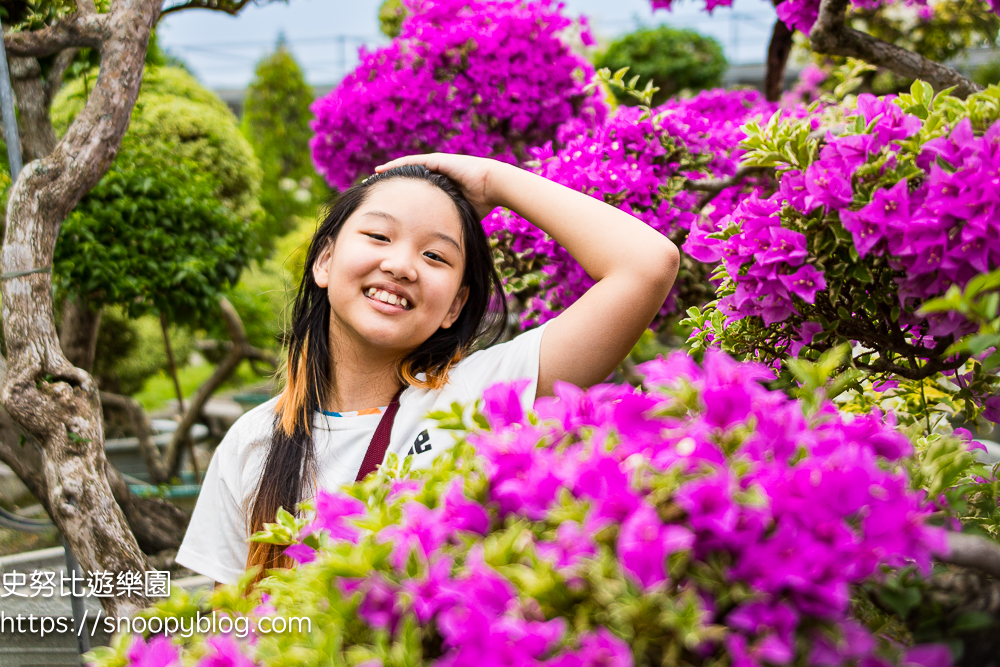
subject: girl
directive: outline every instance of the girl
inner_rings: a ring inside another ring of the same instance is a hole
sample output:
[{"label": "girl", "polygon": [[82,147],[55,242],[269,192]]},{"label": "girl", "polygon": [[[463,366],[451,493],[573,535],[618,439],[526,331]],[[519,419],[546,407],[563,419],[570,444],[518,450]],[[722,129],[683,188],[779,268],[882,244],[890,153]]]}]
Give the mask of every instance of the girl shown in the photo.
[{"label": "girl", "polygon": [[[676,276],[679,254],[669,239],[620,210],[506,163],[461,155],[435,154],[400,158],[378,168],[375,175],[341,195],[313,237],[293,310],[284,390],[277,397],[245,413],[228,432],[212,458],[177,562],[218,582],[234,583],[245,567],[271,568],[290,564],[279,546],[247,542],[247,537],[274,520],[280,506],[289,510],[320,488],[335,489],[368,473],[390,452],[411,457],[414,469],[429,466],[436,455],[454,443],[452,435],[435,429],[427,413],[474,401],[494,382],[529,379],[520,399],[527,410],[537,396],[551,396],[557,379],[584,387],[603,381],[626,356],[662,306]],[[508,342],[472,353],[472,349],[494,342],[507,314],[503,293],[480,220],[497,205],[514,210],[560,243],[597,282],[584,296],[551,321]]]}]

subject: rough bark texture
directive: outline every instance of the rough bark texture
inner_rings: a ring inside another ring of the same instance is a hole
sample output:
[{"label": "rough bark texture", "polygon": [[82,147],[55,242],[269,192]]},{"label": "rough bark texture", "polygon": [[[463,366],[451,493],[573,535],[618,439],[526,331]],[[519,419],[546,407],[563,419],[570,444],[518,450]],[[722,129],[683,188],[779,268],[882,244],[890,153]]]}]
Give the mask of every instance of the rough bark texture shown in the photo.
[{"label": "rough bark texture", "polygon": [[781,19],[776,19],[767,51],[766,72],[764,84],[765,97],[769,101],[775,102],[779,100],[783,91],[786,65],[793,46],[793,30],[786,25]]},{"label": "rough bark texture", "polygon": [[40,30],[14,33],[4,35],[4,43],[8,56],[43,57],[56,54],[68,48],[85,47],[99,49],[117,33],[121,33],[120,27],[111,22],[111,16],[123,14],[113,8],[109,14],[82,13],[74,14]]},{"label": "rough bark texture", "polygon": [[[106,464],[106,472],[115,500],[122,509],[137,542],[144,553],[151,555],[167,549],[178,549],[189,521],[187,515],[177,507],[160,498],[152,497],[139,497],[131,493],[120,472],[112,466]],[[48,486],[44,473],[42,449],[34,439],[27,437],[4,409],[0,406],[0,457],[24,483],[50,516]],[[0,382],[6,374],[6,362],[0,356]]]},{"label": "rough bark texture", "polygon": [[60,335],[60,345],[68,361],[75,366],[88,372],[92,371],[95,358],[97,340],[101,318],[102,310],[92,310],[88,302],[80,298],[78,299],[66,299],[64,303]]},{"label": "rough bark texture", "polygon": [[[98,389],[92,377],[68,362],[62,353],[54,323],[50,271],[59,226],[78,201],[104,176],[119,148],[139,90],[150,32],[159,15],[159,0],[115,0],[107,16],[77,14],[39,31],[5,36],[5,43],[11,55],[39,56],[57,53],[68,47],[88,46],[101,49],[101,71],[85,106],[50,154],[27,164],[10,191],[6,229],[0,266],[4,274],[14,274],[0,281],[3,320],[8,354],[8,371],[0,389],[0,403],[39,448],[39,466],[46,484],[48,511],[85,571],[145,570],[146,560],[115,498],[107,469]],[[101,598],[108,615],[125,615],[149,603],[143,595]]]},{"label": "rough bark texture", "polygon": [[818,53],[858,58],[867,62],[890,70],[905,77],[927,81],[936,91],[955,86],[955,96],[963,98],[984,88],[960,74],[957,70],[924,57],[914,52],[850,28],[845,25],[845,14],[849,0],[822,0],[818,18],[810,33],[811,48]]},{"label": "rough bark texture", "polygon": [[39,63],[35,58],[11,57],[9,61],[12,87],[17,100],[19,133],[22,149],[22,162],[27,163],[50,154],[58,142],[49,115],[49,99],[46,94]]}]

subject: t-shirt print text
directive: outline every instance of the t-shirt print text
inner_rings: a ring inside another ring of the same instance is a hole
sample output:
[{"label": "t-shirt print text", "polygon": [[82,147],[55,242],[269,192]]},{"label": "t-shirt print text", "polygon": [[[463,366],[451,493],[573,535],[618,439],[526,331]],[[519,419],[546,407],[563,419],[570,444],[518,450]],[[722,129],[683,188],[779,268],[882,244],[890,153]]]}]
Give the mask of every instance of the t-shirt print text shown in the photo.
[{"label": "t-shirt print text", "polygon": [[407,456],[411,456],[415,454],[421,454],[430,451],[432,448],[428,431],[425,428],[417,437],[407,454]]}]

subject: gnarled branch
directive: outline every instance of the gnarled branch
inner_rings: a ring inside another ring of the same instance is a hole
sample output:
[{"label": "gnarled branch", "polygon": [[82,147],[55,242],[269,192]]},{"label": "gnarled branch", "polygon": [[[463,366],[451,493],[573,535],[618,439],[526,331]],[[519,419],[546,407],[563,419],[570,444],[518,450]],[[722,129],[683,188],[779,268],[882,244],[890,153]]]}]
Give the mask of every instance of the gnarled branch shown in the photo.
[{"label": "gnarled branch", "polygon": [[937,560],[951,564],[976,569],[1000,579],[1000,545],[992,540],[978,536],[963,533],[949,532],[948,537],[949,554],[937,556]]},{"label": "gnarled branch", "polygon": [[163,465],[157,449],[152,440],[152,426],[148,415],[140,403],[133,397],[101,391],[100,398],[103,405],[119,409],[128,415],[136,434],[141,454],[153,484],[166,484],[169,480],[169,475]]},{"label": "gnarled branch", "polygon": [[[5,277],[0,283],[4,307],[3,322],[8,354],[8,371],[0,386],[0,400],[13,420],[39,445],[47,497],[47,509],[85,571],[145,570],[146,560],[113,491],[120,484],[107,473],[98,389],[91,375],[69,363],[62,352],[54,325],[50,268],[59,226],[78,201],[103,177],[117,153],[139,91],[150,32],[158,17],[161,0],[114,0],[107,15],[74,15],[40,31],[4,36],[10,52],[25,56],[47,55],[76,46],[96,47],[101,55],[100,72],[85,105],[51,153],[26,164],[10,190],[3,250],[0,260]],[[101,599],[108,615],[126,615],[150,602],[143,594]]]},{"label": "gnarled branch", "polygon": [[100,49],[109,35],[108,23],[110,15],[91,13],[86,14],[76,13],[43,29],[4,34],[4,43],[8,56],[33,57],[43,57],[55,54],[70,48],[83,47]]},{"label": "gnarled branch", "polygon": [[229,301],[224,296],[220,301],[221,314],[229,332],[231,340],[231,346],[225,359],[218,365],[210,378],[200,386],[185,411],[164,455],[164,467],[170,476],[176,475],[179,464],[181,448],[186,441],[190,430],[209,399],[232,374],[244,359],[260,359],[269,363],[277,361],[273,357],[251,346],[238,313]]},{"label": "gnarled branch", "polygon": [[161,13],[161,17],[177,12],[189,9],[203,9],[215,11],[220,11],[232,15],[238,14],[244,7],[252,2],[256,4],[256,0],[187,0],[189,1],[163,8]]},{"label": "gnarled branch", "polygon": [[818,53],[858,58],[867,62],[890,70],[905,77],[927,81],[936,91],[955,86],[954,94],[962,98],[984,89],[954,69],[909,50],[848,27],[844,21],[849,0],[821,0],[818,18],[809,35],[813,51]]}]

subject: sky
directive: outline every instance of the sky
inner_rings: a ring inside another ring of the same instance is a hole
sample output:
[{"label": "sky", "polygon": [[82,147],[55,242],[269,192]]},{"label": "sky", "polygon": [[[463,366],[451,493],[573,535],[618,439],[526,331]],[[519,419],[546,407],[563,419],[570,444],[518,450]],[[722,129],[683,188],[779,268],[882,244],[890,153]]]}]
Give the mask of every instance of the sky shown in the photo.
[{"label": "sky", "polygon": [[[167,51],[185,60],[203,83],[212,89],[243,88],[251,81],[256,62],[273,48],[280,34],[284,34],[293,53],[305,70],[307,79],[313,85],[332,85],[357,64],[357,50],[362,43],[372,48],[389,41],[379,31],[377,15],[381,0],[290,0],[287,4],[250,5],[235,17],[205,10],[188,10],[165,17],[157,30],[160,43]],[[677,27],[694,29],[719,39],[731,63],[762,63],[774,18],[772,4],[763,0],[736,0],[732,8],[717,8],[711,17],[701,9],[703,0],[679,0],[671,12],[650,10],[649,0],[565,0],[567,15],[587,15],[597,38],[609,39],[643,25],[669,24]]]}]

